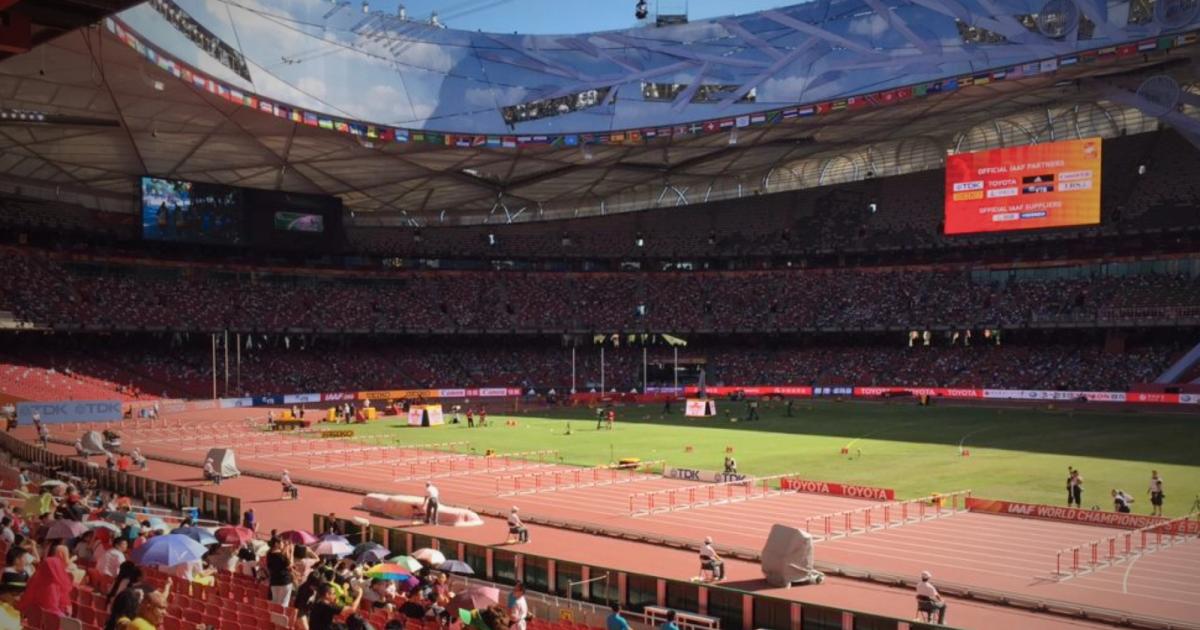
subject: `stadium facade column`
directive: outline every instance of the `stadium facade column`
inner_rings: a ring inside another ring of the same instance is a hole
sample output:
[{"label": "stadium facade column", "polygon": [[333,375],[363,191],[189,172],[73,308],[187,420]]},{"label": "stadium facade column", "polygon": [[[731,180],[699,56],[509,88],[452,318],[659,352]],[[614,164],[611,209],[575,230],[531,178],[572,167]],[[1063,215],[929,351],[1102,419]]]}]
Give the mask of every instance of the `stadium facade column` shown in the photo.
[{"label": "stadium facade column", "polygon": [[[591,569],[587,564],[581,566],[581,575],[582,587],[580,599],[583,601],[590,601],[590,589]],[[568,598],[570,598],[570,592],[568,592]]]},{"label": "stadium facade column", "polygon": [[697,605],[697,613],[701,615],[707,615],[708,611],[709,589],[705,586],[698,586]]},{"label": "stadium facade column", "polygon": [[617,603],[623,607],[627,601],[627,575],[623,570],[617,574],[618,579],[617,584],[618,591],[617,596]]},{"label": "stadium facade column", "polygon": [[557,569],[556,564],[556,560],[552,558],[547,558],[547,587],[549,592],[553,593],[556,589],[556,575]]},{"label": "stadium facade column", "polygon": [[665,607],[667,602],[667,594],[666,581],[660,578],[656,580],[656,605],[660,607]]}]

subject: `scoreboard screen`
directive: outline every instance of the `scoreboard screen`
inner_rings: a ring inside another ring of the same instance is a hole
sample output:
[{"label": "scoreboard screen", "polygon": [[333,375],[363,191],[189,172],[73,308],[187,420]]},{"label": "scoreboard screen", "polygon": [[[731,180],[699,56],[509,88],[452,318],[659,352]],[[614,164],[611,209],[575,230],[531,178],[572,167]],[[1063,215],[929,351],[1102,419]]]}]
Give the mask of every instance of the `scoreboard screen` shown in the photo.
[{"label": "scoreboard screen", "polygon": [[949,235],[1099,224],[1100,220],[1101,148],[1102,142],[1099,137],[951,155],[947,158],[945,189],[945,233]]}]

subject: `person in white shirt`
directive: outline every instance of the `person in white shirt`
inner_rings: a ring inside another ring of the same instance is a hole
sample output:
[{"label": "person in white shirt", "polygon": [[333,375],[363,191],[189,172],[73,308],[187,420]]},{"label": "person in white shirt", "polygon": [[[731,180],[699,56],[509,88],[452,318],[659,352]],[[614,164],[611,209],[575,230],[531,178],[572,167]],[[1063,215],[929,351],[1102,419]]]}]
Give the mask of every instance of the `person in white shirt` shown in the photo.
[{"label": "person in white shirt", "polygon": [[1133,501],[1132,497],[1131,497],[1121,489],[1112,489],[1111,494],[1113,499],[1115,511],[1122,513],[1130,513],[1131,509],[1130,505]]},{"label": "person in white shirt", "polygon": [[112,547],[102,554],[97,564],[97,568],[103,575],[115,578],[119,571],[121,565],[125,560],[125,552],[128,547],[128,540],[124,538],[117,538],[113,543]]},{"label": "person in white shirt", "polygon": [[216,471],[212,458],[207,458],[204,463],[203,470],[204,477],[215,485],[220,485],[221,477]]},{"label": "person in white shirt", "polygon": [[1157,470],[1152,470],[1152,475],[1149,484],[1148,490],[1152,507],[1152,516],[1162,516],[1162,503],[1165,496],[1163,488],[1164,484],[1163,480],[1159,475]]},{"label": "person in white shirt", "polygon": [[140,470],[146,470],[147,466],[147,460],[142,454],[139,447],[135,447],[131,453],[131,460],[134,465],[138,466]]},{"label": "person in white shirt", "polygon": [[916,588],[916,592],[919,611],[937,612],[937,622],[939,625],[944,624],[946,609],[946,605],[940,594],[931,581],[931,574],[928,570],[921,573],[921,579]]},{"label": "person in white shirt", "polygon": [[439,492],[436,486],[430,482],[426,482],[425,487],[425,503],[424,507],[425,513],[425,524],[438,524]]},{"label": "person in white shirt", "polygon": [[518,513],[520,508],[513,506],[507,519],[509,537],[504,544],[510,544],[514,542],[529,543],[529,534],[527,529],[521,520]]},{"label": "person in white shirt", "polygon": [[707,536],[700,551],[701,571],[707,570],[711,572],[713,582],[724,579],[724,574],[723,561],[713,547],[713,539]]},{"label": "person in white shirt", "polygon": [[298,499],[298,488],[291,480],[289,472],[286,469],[282,471],[281,478],[282,491],[285,498]]},{"label": "person in white shirt", "polygon": [[510,609],[510,630],[526,630],[527,626],[527,620],[529,616],[529,608],[525,596],[525,589],[522,582],[517,582],[513,588]]}]

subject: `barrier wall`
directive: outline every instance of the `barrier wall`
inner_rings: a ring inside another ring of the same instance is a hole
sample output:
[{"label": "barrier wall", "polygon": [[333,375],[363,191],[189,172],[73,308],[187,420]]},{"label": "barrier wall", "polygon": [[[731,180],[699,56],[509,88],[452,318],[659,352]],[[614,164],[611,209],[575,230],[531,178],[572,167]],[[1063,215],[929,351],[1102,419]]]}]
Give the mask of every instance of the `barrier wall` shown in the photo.
[{"label": "barrier wall", "polygon": [[[718,618],[724,630],[752,630],[756,628],[770,628],[774,630],[819,630],[842,629],[869,630],[927,630],[951,628],[842,608],[804,603],[712,584],[700,584],[687,580],[676,580],[632,572],[598,563],[588,564],[569,562],[499,546],[495,547],[470,543],[445,536],[426,536],[404,529],[374,525],[364,528],[351,520],[336,518],[333,526],[352,541],[373,541],[398,554],[409,554],[416,549],[428,547],[440,550],[447,558],[461,560],[473,568],[476,577],[504,585],[521,581],[529,592],[548,594],[601,605],[616,603],[624,610],[641,613],[652,607],[666,607]],[[326,531],[329,519],[326,514],[313,514],[313,531]]]}]

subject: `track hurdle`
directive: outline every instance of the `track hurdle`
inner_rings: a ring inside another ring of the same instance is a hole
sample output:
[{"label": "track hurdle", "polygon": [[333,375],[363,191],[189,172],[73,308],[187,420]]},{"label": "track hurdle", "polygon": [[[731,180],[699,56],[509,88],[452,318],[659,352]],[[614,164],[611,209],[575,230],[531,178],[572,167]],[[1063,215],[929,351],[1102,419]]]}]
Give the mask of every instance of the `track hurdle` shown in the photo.
[{"label": "track hurdle", "polygon": [[1200,512],[1194,512],[1187,515],[1167,520],[1125,532],[1057,550],[1055,554],[1055,567],[1053,576],[1060,581],[1100,570],[1166,548],[1192,540],[1200,536]]},{"label": "track hurdle", "polygon": [[516,470],[554,465],[560,453],[553,449],[494,454],[489,456],[459,455],[417,459],[400,464],[393,469],[393,482],[442,477],[466,475],[511,470]]},{"label": "track hurdle", "polygon": [[636,467],[604,466],[589,468],[577,468],[564,470],[542,471],[520,474],[496,476],[496,492],[499,497],[550,492],[579,488],[614,485],[656,478],[653,474],[646,472],[656,467],[661,468],[665,466],[665,460],[656,460],[641,463]]},{"label": "track hurdle", "polygon": [[780,488],[780,479],[797,476],[793,473],[761,477],[749,477],[739,480],[708,484],[701,484],[633,494],[629,495],[629,515],[635,517],[651,515],[655,513],[698,508],[714,505],[749,500],[778,495],[790,491]]},{"label": "track hurdle", "polygon": [[817,540],[831,540],[945,517],[966,511],[965,499],[970,496],[970,489],[944,494],[934,494],[919,498],[873,505],[822,515],[807,517],[803,528]]}]

